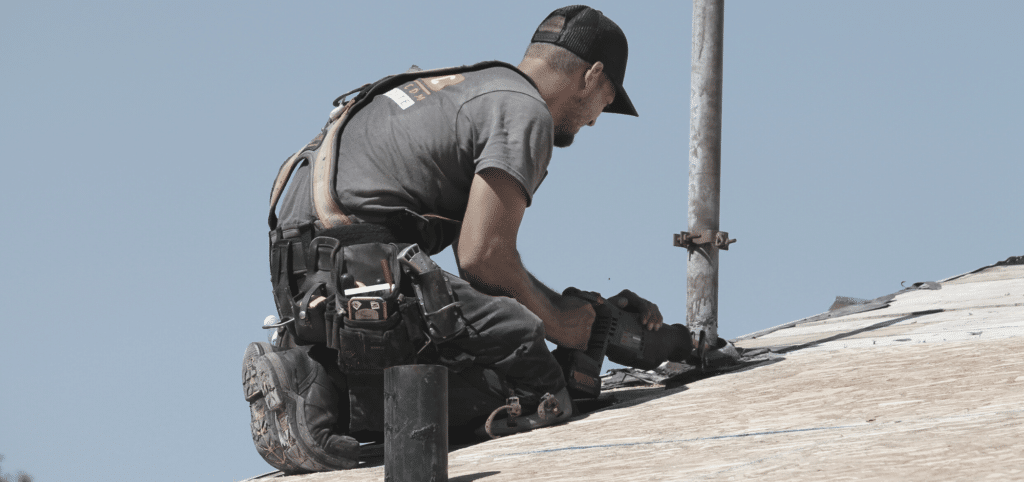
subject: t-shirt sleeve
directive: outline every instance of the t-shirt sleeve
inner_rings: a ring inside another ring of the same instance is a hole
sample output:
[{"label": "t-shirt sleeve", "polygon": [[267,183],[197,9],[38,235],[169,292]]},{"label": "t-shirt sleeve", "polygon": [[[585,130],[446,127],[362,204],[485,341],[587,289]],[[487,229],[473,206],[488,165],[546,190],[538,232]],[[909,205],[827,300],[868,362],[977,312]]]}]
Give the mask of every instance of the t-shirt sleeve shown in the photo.
[{"label": "t-shirt sleeve", "polygon": [[498,168],[510,174],[519,182],[527,196],[528,206],[532,201],[533,196],[546,174],[552,152],[553,122],[546,105],[536,98],[522,92],[510,91],[493,91],[465,102],[459,113],[457,127],[461,152],[474,164],[474,174],[488,168]]}]

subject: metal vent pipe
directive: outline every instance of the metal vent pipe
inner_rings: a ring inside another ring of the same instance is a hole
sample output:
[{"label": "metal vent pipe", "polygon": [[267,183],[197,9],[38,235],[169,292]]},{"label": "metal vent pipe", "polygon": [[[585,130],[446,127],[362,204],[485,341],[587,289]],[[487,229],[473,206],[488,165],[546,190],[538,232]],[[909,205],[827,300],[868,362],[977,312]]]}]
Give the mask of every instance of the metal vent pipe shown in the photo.
[{"label": "metal vent pipe", "polygon": [[[724,0],[694,0],[692,32],[688,212],[689,233],[709,232],[713,236],[719,231],[721,151],[721,126],[724,8]],[[687,325],[696,336],[703,330],[712,348],[718,343],[718,266],[720,243],[704,243],[690,247],[687,269]]]}]

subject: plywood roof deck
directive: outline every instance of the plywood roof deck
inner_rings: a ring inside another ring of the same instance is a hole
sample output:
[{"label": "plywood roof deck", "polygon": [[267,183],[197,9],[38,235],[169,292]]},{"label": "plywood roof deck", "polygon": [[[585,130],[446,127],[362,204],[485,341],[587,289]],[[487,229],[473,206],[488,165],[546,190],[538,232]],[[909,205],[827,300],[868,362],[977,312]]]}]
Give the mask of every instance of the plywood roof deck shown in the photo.
[{"label": "plywood roof deck", "polygon": [[[887,308],[800,324],[735,343],[743,349],[770,347],[780,353],[763,353],[763,363],[670,389],[633,389],[627,393],[644,401],[588,414],[565,425],[499,439],[449,453],[449,478],[457,482],[553,481],[818,480],[1024,480],[1024,266],[998,266],[941,282],[941,289],[900,292]],[[380,466],[346,471],[277,478],[282,481],[328,482],[385,480]]]}]

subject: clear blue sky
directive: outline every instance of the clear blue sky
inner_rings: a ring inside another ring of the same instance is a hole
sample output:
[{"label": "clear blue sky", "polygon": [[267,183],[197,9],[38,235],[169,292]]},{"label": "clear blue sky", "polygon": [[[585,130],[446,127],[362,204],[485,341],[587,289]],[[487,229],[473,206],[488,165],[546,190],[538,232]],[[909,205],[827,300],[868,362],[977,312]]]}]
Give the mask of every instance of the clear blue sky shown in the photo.
[{"label": "clear blue sky", "polygon": [[[266,207],[270,184],[281,161],[319,131],[337,94],[415,64],[428,68],[499,59],[517,64],[537,23],[562,3],[539,1],[493,3],[465,2],[28,2],[5,1],[0,21],[0,151],[3,167],[0,301],[4,309],[0,366],[0,447],[6,471],[25,470],[39,481],[234,481],[269,470],[252,446],[240,381],[240,358],[247,343],[266,337],[259,324],[273,309],[267,264]],[[870,298],[896,291],[900,283],[942,279],[1024,252],[1022,140],[1024,136],[1024,3],[941,1],[730,1],[726,9],[721,227],[740,241],[721,256],[720,332],[729,338],[824,311],[836,295]],[[625,84],[641,117],[605,115],[556,155],[522,227],[520,248],[527,267],[557,290],[570,285],[611,294],[627,287],[657,302],[670,322],[684,322],[686,252],[671,245],[672,233],[686,229],[691,5],[687,2],[601,2],[592,3],[617,22],[629,37],[631,54]]]}]

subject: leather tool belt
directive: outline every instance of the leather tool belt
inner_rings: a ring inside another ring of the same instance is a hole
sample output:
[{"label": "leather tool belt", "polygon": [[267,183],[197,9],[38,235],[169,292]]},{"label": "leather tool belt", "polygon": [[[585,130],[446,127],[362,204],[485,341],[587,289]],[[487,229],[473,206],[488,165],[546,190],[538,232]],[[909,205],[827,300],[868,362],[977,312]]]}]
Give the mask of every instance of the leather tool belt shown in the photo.
[{"label": "leather tool belt", "polygon": [[339,352],[339,366],[346,372],[380,371],[387,367],[415,362],[417,347],[422,347],[427,339],[423,332],[417,300],[403,294],[403,274],[397,258],[399,247],[394,243],[371,242],[345,246],[336,237],[320,236],[313,238],[305,248],[302,237],[277,239],[271,248],[271,266],[275,300],[282,322],[299,344],[322,344]]}]

